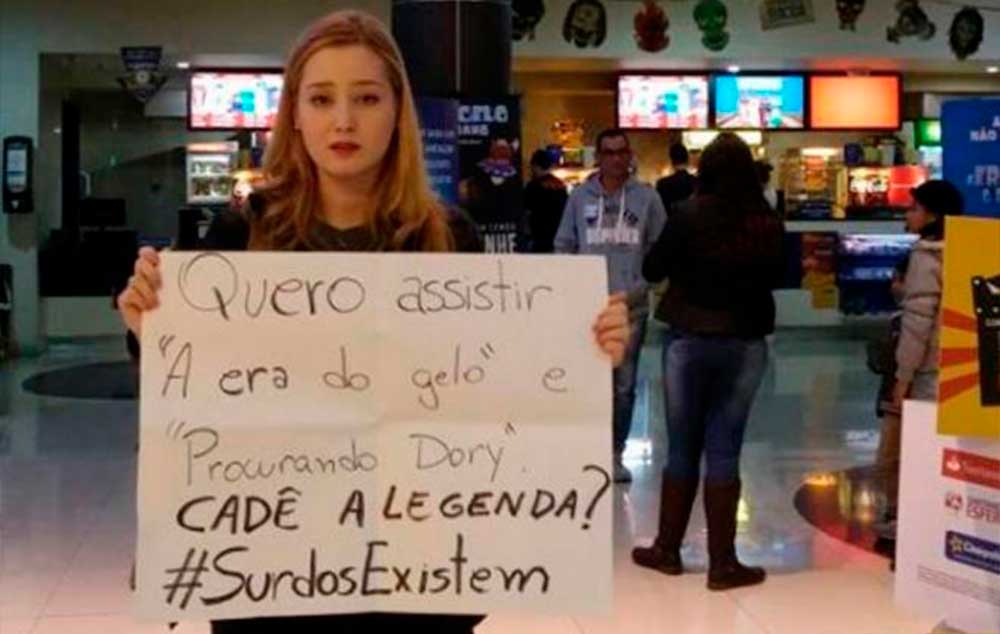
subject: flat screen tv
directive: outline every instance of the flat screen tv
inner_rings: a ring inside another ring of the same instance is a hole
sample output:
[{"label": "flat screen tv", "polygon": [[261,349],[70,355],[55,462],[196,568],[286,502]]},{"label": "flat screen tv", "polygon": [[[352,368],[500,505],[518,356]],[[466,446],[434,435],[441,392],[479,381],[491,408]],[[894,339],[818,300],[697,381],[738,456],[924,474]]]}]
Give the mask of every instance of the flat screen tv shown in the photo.
[{"label": "flat screen tv", "polygon": [[276,120],[284,76],[280,70],[259,70],[225,69],[221,70],[199,70],[191,73],[188,100],[188,125],[190,130],[267,130],[273,127]]},{"label": "flat screen tv", "polygon": [[625,129],[646,130],[663,130],[667,129],[682,130],[707,129],[709,122],[709,81],[706,75],[623,75],[618,78],[617,99],[618,126]]},{"label": "flat screen tv", "polygon": [[814,75],[809,78],[810,100],[810,127],[819,130],[898,130],[901,125],[901,79],[899,75],[886,75],[850,76]]},{"label": "flat screen tv", "polygon": [[805,125],[805,81],[803,75],[722,75],[714,77],[714,91],[716,127],[722,129],[774,130],[781,129],[803,129]]}]

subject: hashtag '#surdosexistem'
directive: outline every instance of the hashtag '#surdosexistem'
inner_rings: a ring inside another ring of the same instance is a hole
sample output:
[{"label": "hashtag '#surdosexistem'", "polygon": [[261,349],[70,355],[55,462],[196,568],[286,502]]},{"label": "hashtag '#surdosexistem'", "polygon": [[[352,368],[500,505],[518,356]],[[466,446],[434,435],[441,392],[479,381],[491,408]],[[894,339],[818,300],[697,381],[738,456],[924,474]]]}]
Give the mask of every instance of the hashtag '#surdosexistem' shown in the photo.
[{"label": "hashtag '#surdosexistem'", "polygon": [[397,566],[385,561],[389,544],[384,541],[368,542],[364,559],[356,565],[332,569],[320,562],[321,555],[316,548],[310,549],[305,566],[297,570],[263,571],[247,572],[239,569],[240,557],[249,553],[249,548],[241,546],[229,548],[216,553],[207,567],[209,553],[203,550],[197,566],[192,563],[196,553],[195,549],[189,550],[182,567],[166,571],[173,582],[163,587],[168,590],[167,603],[173,605],[178,590],[186,591],[179,606],[184,611],[195,590],[203,588],[202,573],[224,581],[218,584],[222,589],[219,594],[208,596],[199,592],[198,598],[204,606],[210,607],[245,598],[254,603],[277,602],[291,598],[318,599],[329,597],[448,594],[458,596],[468,593],[482,595],[498,592],[522,594],[536,592],[543,595],[548,593],[551,580],[548,570],[540,565],[527,568],[509,568],[501,566],[472,566],[465,550],[465,538],[459,534],[451,557],[437,565]]}]

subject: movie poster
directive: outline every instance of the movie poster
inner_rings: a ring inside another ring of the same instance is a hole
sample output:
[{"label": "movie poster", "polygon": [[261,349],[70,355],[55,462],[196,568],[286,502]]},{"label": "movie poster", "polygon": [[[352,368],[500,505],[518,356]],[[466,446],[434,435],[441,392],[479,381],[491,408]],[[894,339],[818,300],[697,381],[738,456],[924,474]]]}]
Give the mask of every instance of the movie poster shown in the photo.
[{"label": "movie poster", "polygon": [[488,253],[512,253],[518,250],[523,215],[521,163],[520,106],[518,97],[500,97],[488,99],[463,99],[458,109],[458,132],[460,168],[459,203],[471,216],[481,230]]},{"label": "movie poster", "polygon": [[420,118],[425,162],[428,176],[435,191],[446,204],[454,206],[458,201],[459,163],[457,136],[458,101],[453,99],[421,97],[416,100]]}]

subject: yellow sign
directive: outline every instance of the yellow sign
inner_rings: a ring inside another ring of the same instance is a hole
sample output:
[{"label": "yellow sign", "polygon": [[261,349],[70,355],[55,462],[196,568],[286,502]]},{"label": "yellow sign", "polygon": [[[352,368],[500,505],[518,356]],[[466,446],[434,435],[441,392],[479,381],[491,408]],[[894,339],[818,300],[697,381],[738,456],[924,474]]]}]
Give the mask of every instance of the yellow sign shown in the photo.
[{"label": "yellow sign", "polygon": [[1000,220],[972,218],[947,218],[944,258],[944,291],[942,313],[938,432],[946,435],[1000,438]]}]

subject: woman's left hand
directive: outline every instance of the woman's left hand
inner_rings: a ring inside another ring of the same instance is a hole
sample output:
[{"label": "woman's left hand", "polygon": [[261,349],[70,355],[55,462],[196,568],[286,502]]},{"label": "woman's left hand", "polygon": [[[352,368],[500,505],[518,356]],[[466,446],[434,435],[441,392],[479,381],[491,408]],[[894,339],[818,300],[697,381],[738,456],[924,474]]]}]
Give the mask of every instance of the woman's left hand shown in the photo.
[{"label": "woman's left hand", "polygon": [[631,332],[629,318],[629,313],[626,301],[626,294],[619,293],[610,296],[606,306],[597,317],[593,326],[596,341],[600,347],[611,359],[614,367],[620,366],[623,361]]}]

